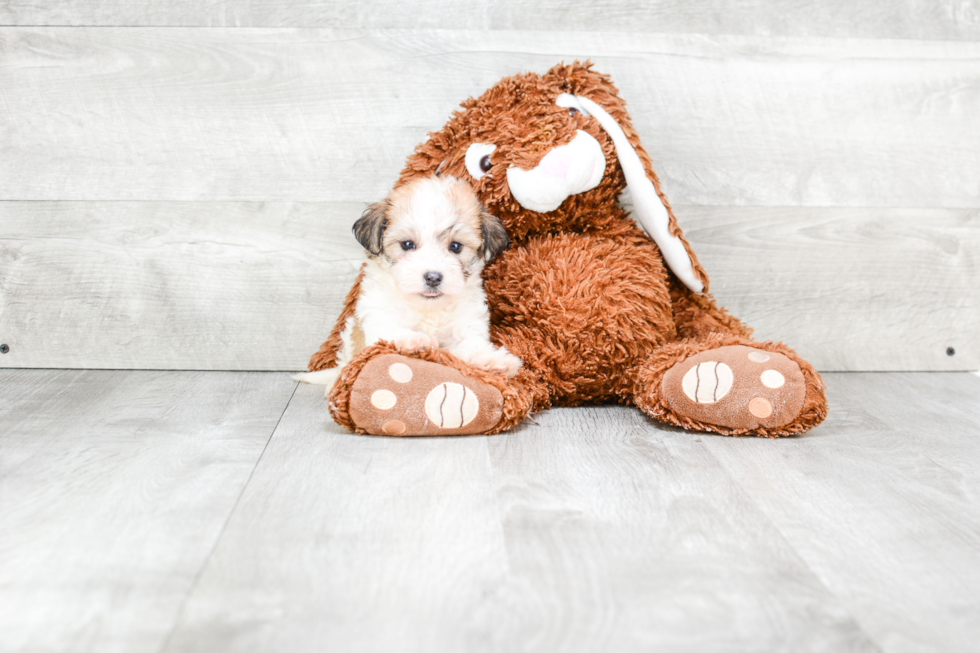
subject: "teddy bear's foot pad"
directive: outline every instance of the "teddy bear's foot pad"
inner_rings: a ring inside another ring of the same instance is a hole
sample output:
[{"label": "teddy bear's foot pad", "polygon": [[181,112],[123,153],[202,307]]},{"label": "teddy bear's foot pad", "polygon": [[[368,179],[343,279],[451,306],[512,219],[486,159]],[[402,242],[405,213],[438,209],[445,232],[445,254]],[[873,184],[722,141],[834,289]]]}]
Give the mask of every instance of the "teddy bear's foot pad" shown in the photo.
[{"label": "teddy bear's foot pad", "polygon": [[785,355],[743,345],[733,345],[701,352],[674,365],[662,378],[662,392],[670,407],[678,414],[705,424],[737,429],[777,428],[791,423],[802,411],[806,392],[805,379],[799,366]]},{"label": "teddy bear's foot pad", "polygon": [[351,419],[357,426],[374,435],[462,435],[484,433],[496,425],[502,417],[503,398],[499,390],[483,382],[467,377],[457,370],[437,363],[394,354],[386,354],[369,361],[360,372],[351,389],[349,409]]}]

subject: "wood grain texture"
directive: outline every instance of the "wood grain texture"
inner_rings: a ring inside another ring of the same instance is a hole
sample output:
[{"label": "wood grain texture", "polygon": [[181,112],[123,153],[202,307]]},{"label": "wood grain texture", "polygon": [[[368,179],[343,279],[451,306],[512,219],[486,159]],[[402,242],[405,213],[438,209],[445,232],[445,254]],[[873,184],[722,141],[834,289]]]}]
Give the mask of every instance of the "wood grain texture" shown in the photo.
[{"label": "wood grain texture", "polygon": [[551,410],[513,432],[493,437],[403,439],[353,436],[330,422],[320,388],[294,385],[284,374],[2,370],[0,388],[0,651],[501,651],[868,651],[971,650],[980,625],[980,464],[980,380],[974,374],[827,374],[830,417],[807,436],[770,440],[701,435],[658,425],[631,408],[612,406]]},{"label": "wood grain texture", "polygon": [[618,84],[673,203],[727,206],[859,206],[975,208],[980,206],[980,133],[973,118],[980,110],[980,43],[668,34],[434,30],[108,28],[0,28],[4,56],[0,72],[0,156],[1,200],[254,200],[369,201],[382,195],[415,145],[440,126],[461,100],[520,70],[544,71],[559,61],[590,58]]},{"label": "wood grain texture", "polygon": [[[0,202],[0,341],[11,347],[0,363],[4,367],[300,370],[329,332],[360,263],[361,249],[349,232],[364,204],[286,203]],[[712,289],[719,302],[756,329],[758,338],[786,341],[821,370],[975,370],[980,367],[980,284],[980,212],[939,210],[677,207],[675,211],[712,279]]]},{"label": "wood grain texture", "polygon": [[300,385],[241,502],[195,591],[191,596],[166,651],[449,651],[478,650],[482,641],[493,636],[499,625],[484,617],[506,578],[507,558],[495,501],[491,467],[484,438],[376,438],[351,435],[332,422],[326,410],[322,387]]},{"label": "wood grain texture", "polygon": [[725,472],[704,446],[702,437],[655,424],[633,408],[605,407],[550,411],[537,419],[542,425],[488,441],[495,470],[511,572],[510,612],[516,616],[515,641],[531,642],[530,651],[588,651],[875,650],[875,645],[786,543],[779,531],[745,496],[734,477]]},{"label": "wood grain texture", "polygon": [[818,367],[825,371],[977,370],[980,363],[980,212],[915,209],[824,209],[679,207],[676,211],[712,281],[712,291],[718,302],[755,329],[754,338],[785,341]]},{"label": "wood grain texture", "polygon": [[398,439],[350,436],[328,421],[319,388],[299,387],[178,624],[167,651],[332,650],[388,651],[591,651],[779,649],[808,650],[874,650],[874,646],[718,464],[695,436],[657,429],[633,410],[611,407],[552,411],[544,423],[497,437]]},{"label": "wood grain texture", "polygon": [[80,203],[0,202],[0,340],[11,347],[0,363],[8,367],[128,368],[163,369],[301,370],[329,333],[359,267],[362,250],[349,231],[363,204],[275,203]]},{"label": "wood grain texture", "polygon": [[0,650],[41,652],[86,651],[159,651],[173,626],[181,604],[215,543],[296,385],[284,375],[261,374],[0,370],[0,575]]},{"label": "wood grain texture", "polygon": [[974,40],[980,36],[980,5],[972,0],[895,0],[888,2],[847,2],[839,0],[814,3],[803,0],[594,0],[590,1],[550,0],[528,3],[517,0],[469,0],[465,3],[443,0],[400,2],[389,0],[364,0],[354,3],[331,0],[240,0],[233,3],[206,3],[183,0],[162,3],[145,0],[89,0],[84,2],[61,0],[5,0],[0,3],[0,25],[255,27],[401,28],[546,30],[551,31],[616,31],[666,33],[747,34],[765,36],[821,36]]},{"label": "wood grain texture", "polygon": [[980,636],[980,611],[976,598],[980,582],[980,450],[977,427],[980,416],[980,379],[966,373],[929,375],[897,374],[864,375],[842,374],[826,375],[831,412],[826,423],[806,436],[772,442],[705,438],[705,445],[744,489],[831,592],[841,599],[866,633],[886,651],[943,650],[971,650]]}]

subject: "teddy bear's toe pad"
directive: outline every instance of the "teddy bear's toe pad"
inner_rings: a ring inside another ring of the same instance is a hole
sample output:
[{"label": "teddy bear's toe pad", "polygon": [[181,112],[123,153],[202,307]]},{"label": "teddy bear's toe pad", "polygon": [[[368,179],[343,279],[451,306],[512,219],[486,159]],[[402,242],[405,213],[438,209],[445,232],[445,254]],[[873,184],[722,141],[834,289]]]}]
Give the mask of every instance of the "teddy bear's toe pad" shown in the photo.
[{"label": "teddy bear's toe pad", "polygon": [[494,387],[466,376],[452,368],[431,362],[394,354],[386,354],[373,359],[365,365],[352,386],[349,409],[351,418],[357,426],[374,435],[460,435],[484,433],[497,424],[501,418],[503,401],[501,393]]},{"label": "teddy bear's toe pad", "polygon": [[796,363],[782,354],[742,345],[732,345],[702,352],[674,365],[662,378],[662,392],[670,407],[680,415],[706,424],[738,429],[776,428],[787,425],[799,415],[803,407],[806,391],[804,375]]}]

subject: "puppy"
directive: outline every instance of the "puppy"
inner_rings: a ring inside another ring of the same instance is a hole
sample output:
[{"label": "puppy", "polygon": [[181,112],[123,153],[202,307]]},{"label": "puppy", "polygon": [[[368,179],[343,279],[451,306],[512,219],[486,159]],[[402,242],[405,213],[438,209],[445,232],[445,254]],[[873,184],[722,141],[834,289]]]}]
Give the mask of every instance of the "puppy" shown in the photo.
[{"label": "puppy", "polygon": [[432,348],[443,348],[475,367],[511,376],[517,374],[522,362],[504,348],[494,346],[489,340],[489,316],[481,276],[482,268],[508,245],[508,235],[498,219],[487,212],[467,183],[445,175],[415,179],[398,188],[384,200],[368,207],[352,229],[356,238],[366,251],[366,266],[354,314],[346,323],[336,368],[296,376],[298,380],[332,386],[341,368],[363,349],[380,340],[390,341],[406,354]]}]

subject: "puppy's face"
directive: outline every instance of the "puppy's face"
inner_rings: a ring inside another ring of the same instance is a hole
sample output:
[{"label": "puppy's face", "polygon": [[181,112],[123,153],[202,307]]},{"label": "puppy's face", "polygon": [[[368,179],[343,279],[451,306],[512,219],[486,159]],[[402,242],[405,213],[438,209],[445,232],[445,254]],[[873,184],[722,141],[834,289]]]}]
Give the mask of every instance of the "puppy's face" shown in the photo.
[{"label": "puppy's face", "polygon": [[506,232],[497,219],[485,210],[468,184],[447,176],[415,179],[393,191],[386,200],[370,206],[354,226],[354,234],[370,255],[390,271],[401,293],[424,307],[435,307],[463,293],[470,285],[470,279],[479,274],[485,264],[506,247],[508,240]]}]

